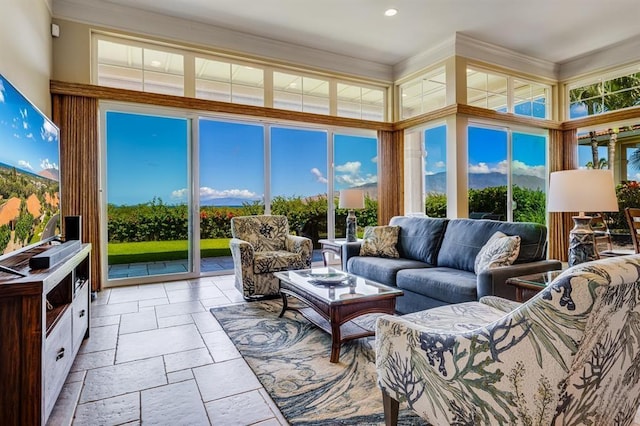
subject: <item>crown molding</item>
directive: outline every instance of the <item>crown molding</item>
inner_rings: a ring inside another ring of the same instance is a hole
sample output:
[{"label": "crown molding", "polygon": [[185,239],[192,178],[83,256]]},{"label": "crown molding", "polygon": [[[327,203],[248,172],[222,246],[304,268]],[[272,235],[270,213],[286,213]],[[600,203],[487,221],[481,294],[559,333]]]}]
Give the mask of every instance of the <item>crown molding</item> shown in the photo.
[{"label": "crown molding", "polygon": [[393,68],[388,65],[333,53],[256,36],[201,23],[96,0],[54,0],[53,5],[53,18],[70,20],[115,29],[122,31],[205,46],[217,50],[247,54],[262,58],[266,58],[293,65],[310,67],[321,70],[331,71],[362,78],[363,77],[390,83],[393,78]]},{"label": "crown molding", "polygon": [[580,77],[590,73],[640,61],[640,35],[589,53],[561,63],[559,79],[563,81]]},{"label": "crown molding", "polygon": [[486,42],[475,39],[461,33],[455,33],[455,55],[464,57],[497,65],[524,73],[543,77],[558,81],[559,72],[559,68],[558,64],[548,61],[536,58]]},{"label": "crown molding", "polygon": [[456,37],[454,35],[436,45],[396,64],[393,68],[393,78],[395,82],[413,73],[433,65],[455,55],[455,45]]}]

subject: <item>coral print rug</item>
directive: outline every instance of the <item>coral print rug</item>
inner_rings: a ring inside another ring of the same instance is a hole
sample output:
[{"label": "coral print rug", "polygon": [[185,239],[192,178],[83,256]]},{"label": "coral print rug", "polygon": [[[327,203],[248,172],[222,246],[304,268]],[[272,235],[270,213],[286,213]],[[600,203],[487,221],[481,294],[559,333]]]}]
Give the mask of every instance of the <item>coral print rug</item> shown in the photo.
[{"label": "coral print rug", "polygon": [[[312,324],[295,311],[287,311],[282,319],[278,317],[281,307],[281,301],[264,301],[211,309],[212,313],[219,322],[287,420],[293,425],[383,425],[384,421],[381,393],[376,384],[374,338],[356,340],[343,344],[339,363],[329,363],[331,340],[329,335]],[[417,416],[401,406],[399,425],[414,425],[423,424]],[[375,315],[363,316],[361,322],[373,327]]]}]

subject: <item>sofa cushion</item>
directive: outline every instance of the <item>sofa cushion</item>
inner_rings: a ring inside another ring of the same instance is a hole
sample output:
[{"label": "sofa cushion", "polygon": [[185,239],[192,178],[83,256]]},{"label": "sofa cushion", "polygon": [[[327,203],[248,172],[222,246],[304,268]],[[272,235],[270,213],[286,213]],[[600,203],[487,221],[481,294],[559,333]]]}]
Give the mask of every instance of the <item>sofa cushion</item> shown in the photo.
[{"label": "sofa cushion", "polygon": [[501,266],[507,266],[512,264],[519,255],[521,236],[508,236],[500,231],[496,231],[481,249],[476,257],[474,267],[474,273],[479,274],[485,270]]},{"label": "sofa cushion", "polygon": [[360,256],[373,256],[389,258],[398,258],[399,254],[396,246],[398,239],[398,233],[400,228],[397,226],[367,226],[365,229],[362,244],[360,250]]},{"label": "sofa cushion", "polygon": [[357,256],[349,259],[347,266],[349,272],[380,283],[388,285],[395,286],[396,280],[396,275],[399,270],[410,268],[427,268],[431,265],[414,260],[399,258],[395,259],[391,258],[369,257]]},{"label": "sofa cushion", "polygon": [[487,220],[451,219],[447,226],[437,260],[437,266],[448,267],[473,272],[476,257],[480,250],[495,232],[500,231],[507,235],[517,235],[521,237],[520,251],[514,264],[543,260],[546,256],[546,240],[547,234],[545,226],[533,223],[504,222]]},{"label": "sofa cushion", "polygon": [[396,280],[396,284],[398,288],[406,290],[449,303],[459,303],[477,300],[477,282],[476,275],[472,272],[449,268],[441,267],[433,267],[425,269],[405,269],[397,272]]},{"label": "sofa cushion", "polygon": [[427,263],[431,265],[436,265],[438,256],[438,251],[442,242],[446,227],[449,220],[440,218],[416,217],[397,216],[390,219],[390,225],[400,226],[397,247],[401,258],[412,259]]}]

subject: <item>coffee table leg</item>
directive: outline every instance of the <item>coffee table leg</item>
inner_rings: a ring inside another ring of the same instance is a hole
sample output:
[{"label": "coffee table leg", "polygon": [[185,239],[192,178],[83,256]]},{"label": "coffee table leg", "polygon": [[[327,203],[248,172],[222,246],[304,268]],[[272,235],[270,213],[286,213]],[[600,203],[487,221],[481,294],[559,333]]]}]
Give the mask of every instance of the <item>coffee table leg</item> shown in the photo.
[{"label": "coffee table leg", "polygon": [[282,300],[283,301],[282,310],[280,314],[279,313],[279,317],[282,317],[287,309],[288,305],[288,302],[287,297],[285,293],[281,292]]},{"label": "coffee table leg", "polygon": [[336,325],[335,323],[331,323],[331,332],[332,342],[330,360],[331,363],[335,363],[339,362],[340,353],[341,349],[341,336],[340,325]]}]

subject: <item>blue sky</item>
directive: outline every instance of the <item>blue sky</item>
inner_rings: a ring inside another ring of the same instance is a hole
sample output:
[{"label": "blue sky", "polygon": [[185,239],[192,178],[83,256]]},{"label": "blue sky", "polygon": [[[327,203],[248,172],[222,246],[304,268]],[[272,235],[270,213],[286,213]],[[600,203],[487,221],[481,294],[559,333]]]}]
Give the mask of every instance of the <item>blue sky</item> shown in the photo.
[{"label": "blue sky", "polygon": [[37,174],[43,170],[55,169],[57,177],[59,168],[59,156],[58,129],[9,83],[4,77],[0,76],[0,162],[13,166],[18,169]]},{"label": "blue sky", "polygon": [[[468,137],[469,141],[468,150],[469,163],[468,172],[473,173],[489,173],[493,172],[506,173],[507,169],[507,135],[506,131],[476,127],[470,127]],[[513,158],[512,167],[513,173],[534,176],[545,179],[545,173],[546,141],[545,137],[513,132]],[[446,137],[446,127],[442,125],[425,131],[426,156],[425,167],[425,174],[434,174],[446,171],[446,153],[445,149]]]},{"label": "blue sky", "polygon": [[[155,196],[170,204],[186,202],[188,177],[187,168],[188,120],[111,112],[107,112],[107,196],[109,204],[126,205],[148,202]],[[209,120],[201,120],[199,129],[200,139],[200,191],[201,205],[211,204],[217,199],[261,200],[264,195],[264,127],[260,125]],[[327,135],[326,131],[289,128],[273,126],[271,130],[271,196],[310,196],[327,193]],[[371,137],[336,135],[334,152],[335,164],[335,188],[340,189],[377,182],[376,138]]]}]

